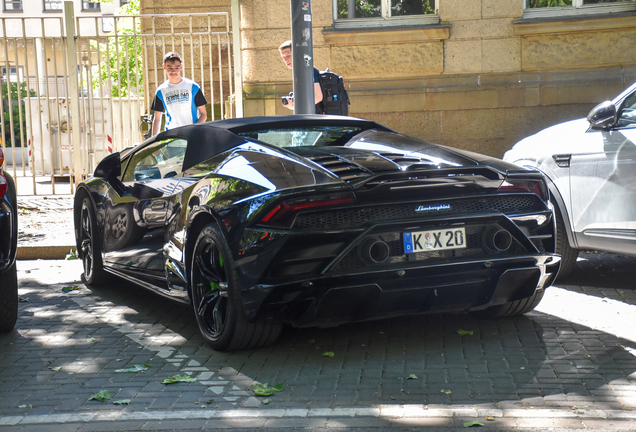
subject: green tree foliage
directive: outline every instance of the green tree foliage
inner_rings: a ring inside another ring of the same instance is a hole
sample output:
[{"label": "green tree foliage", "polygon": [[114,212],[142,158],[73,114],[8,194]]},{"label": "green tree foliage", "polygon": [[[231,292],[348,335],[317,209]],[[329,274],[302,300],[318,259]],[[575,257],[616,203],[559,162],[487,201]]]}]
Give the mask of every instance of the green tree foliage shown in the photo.
[{"label": "green tree foliage", "polygon": [[[9,85],[5,82],[2,83],[3,117],[5,128],[5,135],[3,139],[5,146],[11,146],[11,130],[13,130],[15,140],[13,144],[17,147],[22,145],[23,138],[20,129],[20,117],[19,108],[22,112],[22,129],[26,134],[26,119],[25,104],[23,99],[29,96],[35,97],[37,93],[33,90],[27,91],[27,83],[24,81],[20,83],[11,82],[10,88],[11,90],[11,96],[12,108],[10,114],[9,107]],[[11,115],[13,122],[11,124]],[[18,107],[21,103],[21,108]]]},{"label": "green tree foliage", "polygon": [[572,0],[527,0],[526,8],[531,8],[557,7],[572,6]]},{"label": "green tree foliage", "polygon": [[[557,7],[567,7],[572,6],[572,0],[526,0],[526,8],[534,8]],[[623,0],[584,0],[584,5],[598,4],[605,3],[613,3],[618,2]]]},{"label": "green tree foliage", "polygon": [[[391,0],[391,16],[402,16],[413,15],[430,14],[435,13],[435,4],[434,0]],[[355,0],[356,6],[356,18],[381,17],[381,0]],[[349,0],[338,0],[338,18],[348,18],[348,6]]]},{"label": "green tree foliage", "polygon": [[103,40],[99,42],[91,41],[91,50],[100,52],[101,60],[101,70],[94,64],[92,74],[92,86],[95,90],[109,82],[111,83],[111,97],[143,96],[144,91],[143,74],[143,48],[141,40],[133,35],[141,33],[140,20],[121,16],[125,15],[139,15],[140,0],[131,0],[129,3],[119,8],[113,19],[116,20],[116,34],[114,27],[112,36],[107,37],[107,42]]}]

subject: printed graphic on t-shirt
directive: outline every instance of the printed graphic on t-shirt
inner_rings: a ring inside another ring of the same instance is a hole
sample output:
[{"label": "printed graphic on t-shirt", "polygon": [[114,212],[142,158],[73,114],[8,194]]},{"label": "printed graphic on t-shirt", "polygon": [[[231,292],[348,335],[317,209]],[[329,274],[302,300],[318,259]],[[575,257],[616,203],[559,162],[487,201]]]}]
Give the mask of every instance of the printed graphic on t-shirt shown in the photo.
[{"label": "printed graphic on t-shirt", "polygon": [[189,102],[190,98],[190,91],[183,89],[177,89],[165,91],[165,100],[166,104],[181,103],[185,103]]}]

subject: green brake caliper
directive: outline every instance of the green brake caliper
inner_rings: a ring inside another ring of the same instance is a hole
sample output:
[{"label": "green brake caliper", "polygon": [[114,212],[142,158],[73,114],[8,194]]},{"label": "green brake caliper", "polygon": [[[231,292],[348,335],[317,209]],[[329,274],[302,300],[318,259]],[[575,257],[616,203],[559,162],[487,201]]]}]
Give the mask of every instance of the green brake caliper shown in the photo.
[{"label": "green brake caliper", "polygon": [[[210,287],[212,291],[216,290],[219,288],[219,284],[218,284],[214,282],[210,281]],[[219,258],[220,267],[223,268],[224,266],[223,259],[221,255]]]}]

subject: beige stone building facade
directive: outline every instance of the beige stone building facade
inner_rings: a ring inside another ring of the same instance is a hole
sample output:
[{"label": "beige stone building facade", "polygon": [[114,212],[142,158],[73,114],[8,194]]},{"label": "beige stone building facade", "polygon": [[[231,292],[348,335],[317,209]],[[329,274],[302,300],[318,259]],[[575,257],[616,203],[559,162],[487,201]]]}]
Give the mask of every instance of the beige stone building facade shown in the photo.
[{"label": "beige stone building facade", "polygon": [[[313,0],[312,5],[314,64],[321,69],[329,68],[344,76],[351,100],[350,115],[374,120],[400,131],[426,140],[493,155],[500,156],[518,140],[547,126],[563,121],[584,116],[597,103],[613,97],[636,80],[636,5],[634,1],[612,1],[602,4],[588,4],[590,0],[572,0],[570,7],[532,9],[522,0],[445,0],[429,1],[435,12],[419,17],[388,17],[383,9],[382,17],[371,19],[343,19],[336,11],[338,0]],[[290,38],[290,0],[234,0],[239,2],[242,72],[245,116],[288,114],[279,98],[292,90],[291,74],[279,57],[277,45]],[[177,5],[166,0],[142,0],[142,13],[208,12],[214,10],[230,10],[230,0],[184,0]]]}]

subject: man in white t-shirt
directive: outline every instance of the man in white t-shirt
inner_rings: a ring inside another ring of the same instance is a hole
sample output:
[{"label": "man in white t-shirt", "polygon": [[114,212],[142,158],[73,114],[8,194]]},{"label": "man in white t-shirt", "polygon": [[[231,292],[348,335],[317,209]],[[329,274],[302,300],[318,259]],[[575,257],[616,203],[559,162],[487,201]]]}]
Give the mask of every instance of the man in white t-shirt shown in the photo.
[{"label": "man in white t-shirt", "polygon": [[165,129],[167,130],[186,125],[205,122],[207,118],[206,107],[207,101],[198,84],[192,80],[181,76],[183,65],[180,55],[175,52],[169,52],[163,58],[163,68],[169,79],[158,87],[151,108],[155,113],[152,128],[152,136],[160,132],[162,116],[166,112],[166,120]]}]

